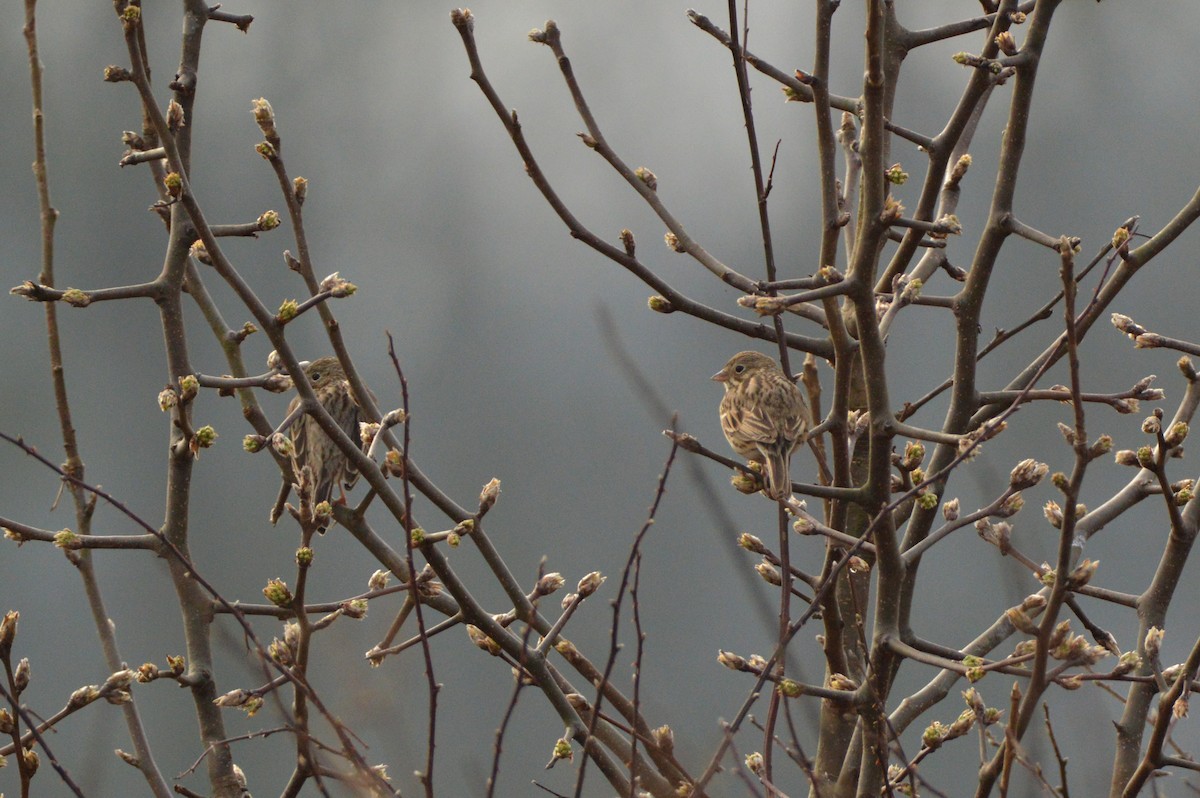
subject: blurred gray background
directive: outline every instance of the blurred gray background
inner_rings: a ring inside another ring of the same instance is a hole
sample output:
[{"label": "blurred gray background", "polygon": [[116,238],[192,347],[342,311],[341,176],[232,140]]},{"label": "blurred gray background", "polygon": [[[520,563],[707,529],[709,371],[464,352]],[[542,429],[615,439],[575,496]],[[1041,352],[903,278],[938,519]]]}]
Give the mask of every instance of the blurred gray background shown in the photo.
[{"label": "blurred gray background", "polygon": [[[619,343],[687,430],[720,451],[718,388],[707,380],[729,355],[754,343],[683,316],[648,313],[646,286],[570,238],[529,181],[507,135],[473,82],[446,3],[307,4],[254,1],[224,8],[257,17],[247,36],[218,23],[206,30],[196,115],[192,185],[211,222],[244,222],[281,203],[272,173],[258,155],[249,101],[263,95],[275,106],[288,170],[312,181],[305,215],[319,275],[338,270],[361,290],[333,306],[358,363],[385,407],[400,403],[383,333],[392,331],[412,389],[412,455],[443,489],[467,506],[492,476],[504,485],[487,527],[512,569],[530,584],[542,557],[572,583],[590,569],[618,576],[667,455],[666,417],[647,408],[611,349]],[[588,227],[610,241],[629,226],[645,262],[690,295],[735,313],[737,294],[661,244],[663,227],[602,161],[577,141],[579,122],[549,50],[526,42],[527,30],[555,18],[580,81],[609,140],[629,164],[654,170],[662,199],[712,253],[749,276],[762,275],[761,248],[741,115],[728,53],[686,21],[684,3],[542,1],[475,5],[483,63],[556,188]],[[1089,258],[1125,218],[1139,213],[1146,233],[1160,229],[1198,186],[1195,3],[1074,2],[1059,8],[1041,73],[1016,205],[1021,219],[1052,234],[1080,235]],[[738,530],[772,539],[774,508],[731,491],[722,468],[682,455],[644,549],[641,604],[647,634],[642,696],[650,722],[672,724],[685,763],[699,773],[751,683],[715,663],[717,649],[769,654],[775,600],[733,544]],[[118,168],[120,133],[141,123],[133,88],[101,82],[103,66],[128,62],[110,3],[42,4],[40,21],[53,200],[58,209],[58,285],[94,288],[147,280],[159,272],[164,240],[145,168]],[[167,423],[154,399],[167,380],[157,310],[147,301],[62,309],[66,370],[88,475],[155,524],[161,521]],[[294,530],[265,520],[279,477],[269,459],[243,454],[237,401],[208,394],[197,403],[196,422],[213,424],[222,436],[196,467],[192,543],[196,564],[228,597],[257,602],[268,577],[293,578]],[[371,669],[359,657],[382,636],[398,603],[382,600],[363,623],[340,621],[321,636],[316,688],[370,745],[369,761],[386,763],[407,795],[424,756],[426,686],[416,650]],[[0,608],[21,610],[18,650],[34,664],[27,704],[48,716],[74,688],[106,678],[76,573],[52,546],[0,544]],[[436,677],[442,683],[437,782],[439,795],[481,795],[512,677],[455,631],[436,639]],[[6,145],[0,158],[0,270],[6,287],[37,276],[39,256],[27,61],[19,3],[0,6],[0,120]],[[926,556],[919,633],[957,646],[1037,584],[966,529]],[[785,103],[774,84],[752,75],[762,149],[782,139],[770,203],[782,276],[814,272],[819,211],[811,106]],[[0,427],[60,459],[40,307],[9,297],[0,308]],[[177,604],[162,561],[104,551],[95,558],[124,655],[132,665],[182,651]],[[62,725],[51,744],[89,796],[142,794],[145,784],[110,752],[128,746],[117,710],[94,705]],[[1143,272],[1115,308],[1170,336],[1200,338],[1193,308],[1198,234],[1194,229]],[[1067,470],[1071,456],[1053,428],[1069,411],[1058,405],[1026,410],[951,487],[968,510],[1003,489],[1012,464],[1031,455]],[[968,76],[948,55],[981,48],[978,35],[916,51],[906,60],[895,121],[930,135],[940,129]],[[1116,702],[1094,689],[1051,698],[1078,795],[1106,790]],[[949,374],[953,327],[943,311],[910,309],[890,337],[891,396],[899,407]],[[519,704],[506,744],[498,795],[539,795],[531,779],[570,793],[573,773],[541,769],[562,726],[532,691]],[[1139,593],[1156,564],[1166,531],[1158,506],[1114,524],[1088,546],[1105,587]],[[1000,261],[984,329],[1015,326],[1057,289],[1057,256],[1013,239]],[[1159,373],[1169,415],[1183,390],[1170,352],[1137,352],[1106,325],[1084,347],[1086,388],[1117,392],[1147,373]],[[977,136],[950,258],[967,267],[988,204],[1010,87],[999,88]],[[199,755],[189,696],[162,682],[135,691],[164,775],[176,776]],[[74,523],[69,509],[50,510],[58,483],[47,470],[10,447],[0,448],[0,513],[54,530]],[[750,7],[751,49],[784,70],[812,65],[811,3],[761,2]],[[286,227],[256,240],[226,240],[229,254],[270,307],[304,291],[280,255],[293,245]],[[337,529],[318,542],[314,600],[358,594],[376,565]],[[291,769],[292,742],[281,735],[235,748],[256,795],[277,793]],[[179,9],[147,5],[145,16],[157,95],[164,104],[178,57]],[[857,95],[862,72],[861,8],[848,2],[836,16],[835,93]],[[1057,315],[984,362],[982,388],[999,387],[1058,331]],[[566,634],[599,660],[606,649],[615,579],[574,619]],[[1037,509],[1055,491],[1040,486],[1015,521],[1017,542],[1034,558],[1051,558],[1056,539]],[[960,741],[922,770],[949,796],[974,769],[973,742]],[[258,685],[236,628],[223,620],[221,690]],[[1164,661],[1179,661],[1199,632],[1193,587],[1176,601]],[[898,4],[913,29],[977,13],[973,2]],[[450,556],[495,612],[507,609],[469,543]],[[1139,418],[1091,409],[1090,431],[1112,433],[1121,448],[1140,446]],[[189,306],[193,363],[208,374],[227,369],[210,334]],[[1132,473],[1098,460],[1084,498],[1096,506]],[[895,193],[912,208],[923,172],[923,155],[896,141],[892,154],[915,178]],[[306,358],[329,351],[314,316],[288,329],[292,342]],[[1132,613],[1090,607],[1126,649],[1134,646]],[[211,272],[206,280],[234,327],[249,318]],[[227,713],[231,735],[276,725],[270,707],[256,718]],[[101,506],[95,531],[116,534],[135,531],[115,510]],[[796,652],[800,677],[821,672],[810,634]],[[1005,705],[1010,682],[994,675],[979,686],[991,705]],[[270,345],[259,335],[246,341],[247,361],[261,369]],[[792,557],[816,568],[820,542],[798,540]],[[900,690],[923,685],[930,672],[907,665]],[[945,405],[934,402],[915,422],[938,427]],[[928,719],[952,720],[962,708],[954,696]],[[417,519],[429,530],[447,526],[424,504]],[[0,791],[17,792],[16,767],[0,771]],[[35,794],[64,794],[47,769]],[[701,471],[731,519],[714,514]],[[812,461],[800,453],[793,470],[811,479]],[[941,275],[926,290],[945,295],[955,288]],[[1187,749],[1197,738],[1181,723],[1176,738]],[[721,22],[725,4],[696,7]],[[588,795],[610,794],[595,772]],[[266,396],[278,420],[287,397]],[[762,743],[758,734],[739,741],[744,754]],[[910,755],[918,748],[916,727],[904,739]],[[627,655],[613,677],[628,685]],[[1173,775],[1163,794],[1184,794]],[[802,727],[815,707],[796,708]],[[1028,746],[1045,754],[1040,731]]]}]

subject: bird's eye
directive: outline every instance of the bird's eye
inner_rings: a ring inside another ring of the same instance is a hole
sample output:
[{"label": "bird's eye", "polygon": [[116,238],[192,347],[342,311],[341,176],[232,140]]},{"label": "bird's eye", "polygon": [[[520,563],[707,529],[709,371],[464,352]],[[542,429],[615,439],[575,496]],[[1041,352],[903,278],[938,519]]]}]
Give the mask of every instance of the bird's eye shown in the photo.
[{"label": "bird's eye", "polygon": [[744,372],[745,368],[746,368],[745,365],[740,364],[734,367],[735,374],[736,373],[740,373]]},{"label": "bird's eye", "polygon": [[319,381],[322,375],[320,371],[312,371],[309,375],[311,381],[315,382]]}]

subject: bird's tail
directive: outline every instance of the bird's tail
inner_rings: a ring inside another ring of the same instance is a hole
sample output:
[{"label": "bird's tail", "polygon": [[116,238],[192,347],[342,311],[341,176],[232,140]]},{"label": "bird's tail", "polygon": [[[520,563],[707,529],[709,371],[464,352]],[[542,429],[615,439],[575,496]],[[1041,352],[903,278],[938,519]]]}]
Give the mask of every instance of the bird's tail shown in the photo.
[{"label": "bird's tail", "polygon": [[768,497],[776,500],[787,499],[792,493],[791,487],[789,459],[790,452],[782,449],[773,447],[770,451],[765,452],[764,473],[765,492]]}]

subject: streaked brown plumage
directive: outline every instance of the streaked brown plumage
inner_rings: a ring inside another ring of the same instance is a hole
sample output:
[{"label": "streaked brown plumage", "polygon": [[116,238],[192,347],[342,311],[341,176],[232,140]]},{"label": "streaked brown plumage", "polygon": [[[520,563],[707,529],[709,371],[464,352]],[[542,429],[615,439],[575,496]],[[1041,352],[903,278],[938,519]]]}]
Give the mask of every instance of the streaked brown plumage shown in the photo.
[{"label": "streaked brown plumage", "polygon": [[796,447],[805,440],[809,422],[809,413],[803,394],[784,374],[772,358],[754,351],[743,351],[733,356],[712,379],[723,384],[725,392],[720,405],[720,419],[723,432],[731,446],[739,455],[763,465],[764,492],[773,499],[784,499],[791,495],[789,467],[790,456]]},{"label": "streaked brown plumage", "polygon": [[[306,413],[293,421],[290,428],[297,468],[307,466],[311,469],[315,487],[312,504],[330,500],[335,484],[341,492],[351,487],[358,478],[358,470],[320,427],[313,417]],[[344,370],[335,357],[322,357],[307,365],[306,373],[320,403],[352,440],[359,441],[359,409],[353,398]],[[273,524],[282,513],[293,480],[285,478],[271,516]],[[301,398],[297,395],[287,408],[289,416],[300,406]]]}]

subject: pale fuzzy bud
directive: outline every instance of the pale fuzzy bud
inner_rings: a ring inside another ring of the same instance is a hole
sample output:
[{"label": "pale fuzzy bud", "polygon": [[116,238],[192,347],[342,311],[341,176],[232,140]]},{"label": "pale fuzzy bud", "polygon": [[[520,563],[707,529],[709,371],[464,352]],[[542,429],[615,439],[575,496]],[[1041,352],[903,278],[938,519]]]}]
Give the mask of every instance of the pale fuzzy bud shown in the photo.
[{"label": "pale fuzzy bud", "polygon": [[227,692],[227,693],[213,700],[213,704],[220,707],[240,707],[245,705],[253,697],[250,693],[240,688]]},{"label": "pale fuzzy bud", "polygon": [[815,525],[811,519],[803,517],[799,517],[792,525],[793,531],[802,535],[810,535],[815,533]]},{"label": "pale fuzzy bud", "polygon": [[1140,667],[1142,663],[1141,657],[1134,651],[1122,653],[1119,657],[1118,663],[1113,670],[1113,675],[1124,675],[1129,673]]},{"label": "pale fuzzy bud", "polygon": [[735,471],[730,480],[732,486],[739,492],[748,495],[756,493],[763,488],[760,480],[754,476],[740,471]]},{"label": "pale fuzzy bud", "polygon": [[759,654],[753,654],[747,659],[747,663],[750,670],[760,673],[766,669],[767,665],[767,660]]},{"label": "pale fuzzy bud", "polygon": [[359,422],[359,430],[360,440],[363,446],[369,448],[381,428],[380,423],[370,422]]},{"label": "pale fuzzy bud", "polygon": [[1116,329],[1133,339],[1147,332],[1146,328],[1138,324],[1131,318],[1125,315],[1114,312],[1111,316],[1111,322]]},{"label": "pale fuzzy bud", "polygon": [[1165,631],[1159,627],[1151,627],[1146,634],[1144,644],[1144,649],[1147,655],[1152,658],[1158,658],[1161,649],[1161,645],[1165,635]]},{"label": "pale fuzzy bud", "polygon": [[956,497],[942,504],[942,512],[946,521],[951,522],[955,521],[959,517],[960,509],[960,499]]},{"label": "pale fuzzy bud", "polygon": [[926,452],[925,446],[921,443],[916,441],[908,441],[905,446],[905,450],[901,465],[905,469],[910,471],[920,466],[925,456]]},{"label": "pale fuzzy bud", "polygon": [[500,491],[500,479],[493,478],[482,489],[479,499],[479,511],[481,515],[491,509],[495,504],[498,498]]},{"label": "pale fuzzy bud", "polygon": [[479,628],[470,624],[466,624],[466,630],[471,641],[476,646],[494,656],[498,656],[501,652],[501,648],[499,644],[488,636]]},{"label": "pale fuzzy bud", "polygon": [[1179,358],[1176,364],[1181,373],[1188,382],[1195,382],[1200,376],[1190,358],[1185,355]]},{"label": "pale fuzzy bud", "polygon": [[78,535],[69,529],[64,529],[54,534],[53,542],[56,547],[66,550],[78,547],[79,541]]},{"label": "pale fuzzy bud", "polygon": [[[188,401],[194,398],[198,393],[200,387],[198,378],[194,374],[178,377],[179,391],[179,399],[182,401]],[[161,394],[160,396],[160,405],[161,403]]]},{"label": "pale fuzzy bud", "polygon": [[561,573],[555,572],[543,575],[538,581],[535,590],[536,595],[541,596],[545,596],[550,595],[562,588],[565,584],[565,580]]},{"label": "pale fuzzy bud", "polygon": [[163,185],[170,197],[177,199],[182,195],[183,182],[181,176],[175,172],[168,172],[163,179]]},{"label": "pale fuzzy bud", "polygon": [[1063,520],[1062,510],[1058,503],[1052,500],[1048,500],[1043,507],[1043,513],[1050,525],[1057,529],[1061,527]]},{"label": "pale fuzzy bud", "polygon": [[100,692],[98,686],[94,685],[87,685],[74,690],[69,697],[67,703],[68,708],[75,709],[88,705],[100,697]]},{"label": "pale fuzzy bud", "polygon": [[189,250],[189,255],[200,263],[207,265],[213,265],[213,261],[208,251],[206,246],[202,240],[197,239],[191,246]]},{"label": "pale fuzzy bud", "polygon": [[1048,602],[1045,596],[1039,593],[1035,593],[1027,596],[1022,602],[1020,606],[1024,611],[1035,611],[1044,608]]},{"label": "pale fuzzy bud", "polygon": [[277,351],[273,350],[268,354],[266,363],[268,370],[275,371],[283,370],[284,365],[281,357]]},{"label": "pale fuzzy bud", "polygon": [[375,571],[369,579],[368,584],[369,590],[376,591],[384,589],[387,585],[391,577],[390,571],[381,569]]},{"label": "pale fuzzy bud", "polygon": [[855,555],[850,557],[848,567],[851,573],[865,573],[870,571],[871,566],[866,560],[861,557]]},{"label": "pale fuzzy bud", "polygon": [[1155,416],[1150,416],[1143,421],[1141,429],[1145,434],[1156,434],[1161,431],[1161,419]]},{"label": "pale fuzzy bud", "polygon": [[278,136],[273,109],[268,101],[261,97],[252,101],[252,112],[255,120],[263,134],[269,140],[278,141]]},{"label": "pale fuzzy bud", "polygon": [[1070,620],[1064,620],[1057,624],[1052,631],[1047,640],[1047,648],[1052,649],[1060,647],[1067,638],[1070,631]]},{"label": "pale fuzzy bud", "polygon": [[1184,422],[1178,422],[1170,427],[1164,436],[1165,441],[1167,445],[1173,448],[1181,445],[1188,435],[1189,425]]},{"label": "pale fuzzy bud", "polygon": [[1019,608],[1009,608],[1005,613],[1006,618],[1017,630],[1027,634],[1037,634],[1038,628],[1024,611]]},{"label": "pale fuzzy bud", "polygon": [[801,696],[804,692],[802,685],[794,680],[789,678],[784,678],[779,680],[776,686],[776,690],[779,694],[789,698],[796,698]]},{"label": "pale fuzzy bud", "polygon": [[603,576],[599,571],[593,571],[584,576],[579,582],[577,586],[577,591],[581,598],[586,598],[592,594],[606,581],[607,577]]},{"label": "pale fuzzy bud", "polygon": [[858,682],[850,677],[840,673],[833,673],[828,678],[828,685],[832,690],[853,691],[859,688]]},{"label": "pale fuzzy bud", "polygon": [[268,581],[262,592],[269,601],[276,606],[286,608],[293,602],[293,596],[285,582],[277,577]]},{"label": "pale fuzzy bud", "polygon": [[289,646],[278,638],[274,638],[268,647],[268,654],[273,661],[285,666],[289,666],[294,662],[293,652]]},{"label": "pale fuzzy bud", "polygon": [[17,631],[19,616],[19,611],[7,611],[0,621],[0,660],[8,660],[10,656],[12,647]]},{"label": "pale fuzzy bud", "polygon": [[119,689],[126,689],[134,680],[136,675],[134,671],[130,669],[124,669],[115,672],[110,675],[104,684],[102,689],[106,690]]},{"label": "pale fuzzy bud", "polygon": [[35,750],[31,748],[20,751],[23,760],[25,773],[31,777],[38,769],[40,764],[40,760],[39,756]]},{"label": "pale fuzzy bud", "polygon": [[764,560],[755,566],[755,569],[763,580],[769,584],[779,586],[783,583],[779,570],[770,563]]},{"label": "pale fuzzy bud", "polygon": [[137,668],[136,678],[139,683],[149,683],[159,678],[160,671],[157,665],[153,663],[147,662]]},{"label": "pale fuzzy bud", "polygon": [[668,754],[674,752],[674,736],[673,731],[669,725],[662,725],[652,730],[651,734],[652,738],[659,749]]},{"label": "pale fuzzy bud", "polygon": [[369,606],[367,599],[355,599],[343,602],[340,606],[340,610],[344,616],[353,620],[361,620],[367,617]]},{"label": "pale fuzzy bud", "polygon": [[176,132],[186,126],[184,110],[179,102],[172,98],[169,102],[166,115],[166,121],[168,128],[172,133]]},{"label": "pale fuzzy bud", "polygon": [[922,734],[922,741],[923,747],[929,750],[935,750],[939,748],[949,732],[946,726],[939,721],[935,721],[926,728]]},{"label": "pale fuzzy bud", "polygon": [[1022,461],[1015,466],[1010,473],[1010,484],[1014,489],[1021,490],[1036,486],[1049,471],[1048,465],[1030,458]]},{"label": "pale fuzzy bud", "polygon": [[767,550],[761,539],[749,533],[741,533],[738,537],[738,545],[743,548],[754,553],[762,555],[767,553]]},{"label": "pale fuzzy bud", "polygon": [[132,701],[132,694],[127,690],[114,690],[109,692],[105,693],[104,697],[107,703],[118,706],[126,704]]},{"label": "pale fuzzy bud", "polygon": [[636,248],[636,243],[633,233],[627,228],[620,230],[619,237],[623,247],[627,255],[631,258],[635,256]]},{"label": "pale fuzzy bud", "polygon": [[752,752],[745,757],[745,764],[748,770],[757,775],[762,775],[765,768],[764,759],[761,753],[757,752]]},{"label": "pale fuzzy bud", "polygon": [[741,671],[746,669],[747,665],[745,658],[731,651],[720,650],[718,656],[718,662],[724,666],[732,670]]},{"label": "pale fuzzy bud", "polygon": [[647,303],[649,309],[655,312],[665,314],[673,313],[675,310],[674,306],[663,296],[655,295],[648,298]]},{"label": "pale fuzzy bud", "polygon": [[1089,583],[1094,576],[1098,568],[1099,562],[1098,560],[1085,559],[1072,571],[1069,578],[1073,587],[1083,586]]},{"label": "pale fuzzy bud", "polygon": [[667,247],[673,251],[679,253],[685,252],[685,247],[677,236],[672,232],[667,232],[664,236],[664,241]]},{"label": "pale fuzzy bud", "polygon": [[114,750],[114,753],[124,762],[132,767],[140,769],[141,767],[141,760],[137,757],[119,748]]},{"label": "pale fuzzy bud", "polygon": [[61,300],[75,307],[87,307],[91,302],[91,298],[82,290],[73,288],[69,288],[64,291]]},{"label": "pale fuzzy bud", "polygon": [[14,672],[13,677],[14,683],[18,694],[24,691],[30,682],[31,676],[31,666],[28,658],[22,658],[19,662]]},{"label": "pale fuzzy bud", "polygon": [[1083,681],[1081,677],[1077,675],[1071,675],[1067,676],[1061,677],[1055,681],[1061,688],[1068,690],[1077,690],[1083,685]]},{"label": "pale fuzzy bud", "polygon": [[244,792],[246,792],[248,785],[247,779],[243,771],[237,764],[233,764],[232,769],[233,775],[238,787]]},{"label": "pale fuzzy bud", "polygon": [[219,436],[211,425],[205,425],[195,430],[193,441],[194,448],[210,448]]},{"label": "pale fuzzy bud", "polygon": [[1115,453],[1114,458],[1115,463],[1122,466],[1141,467],[1137,452],[1128,450],[1119,450]]},{"label": "pale fuzzy bud", "polygon": [[1017,54],[1018,50],[1015,39],[1010,31],[1004,31],[997,36],[994,41],[1002,52],[1006,55],[1011,56]]},{"label": "pale fuzzy bud", "polygon": [[908,181],[909,174],[902,169],[901,164],[897,163],[886,169],[884,175],[886,180],[893,185],[902,185]]},{"label": "pale fuzzy bud", "polygon": [[560,602],[561,608],[565,610],[572,604],[577,602],[579,599],[578,595],[574,592],[569,592],[563,596]]},{"label": "pale fuzzy bud", "polygon": [[282,456],[287,457],[294,455],[295,451],[293,442],[290,436],[278,432],[271,435],[270,444],[273,450]]},{"label": "pale fuzzy bud", "polygon": [[569,739],[563,738],[556,741],[553,750],[552,757],[552,761],[563,760],[573,761],[573,750]]},{"label": "pale fuzzy bud", "polygon": [[276,315],[276,319],[281,323],[285,323],[295,318],[299,311],[299,303],[293,299],[286,299],[281,303]]},{"label": "pale fuzzy bud", "polygon": [[353,295],[357,289],[356,285],[340,277],[338,272],[334,272],[323,279],[319,285],[320,291],[330,293],[333,298],[343,298]]},{"label": "pale fuzzy bud", "polygon": [[657,187],[657,177],[652,171],[644,167],[638,167],[633,174],[652,191],[656,191]]},{"label": "pale fuzzy bud", "polygon": [[579,713],[583,715],[591,710],[591,705],[583,695],[572,692],[564,695],[568,703]]}]

